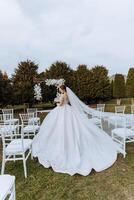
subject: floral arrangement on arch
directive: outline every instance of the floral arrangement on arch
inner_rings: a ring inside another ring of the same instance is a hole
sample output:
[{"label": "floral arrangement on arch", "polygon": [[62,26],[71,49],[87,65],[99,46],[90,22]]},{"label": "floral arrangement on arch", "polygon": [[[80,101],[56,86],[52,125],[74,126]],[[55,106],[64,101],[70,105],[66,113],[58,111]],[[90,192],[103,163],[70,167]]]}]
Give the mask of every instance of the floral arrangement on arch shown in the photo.
[{"label": "floral arrangement on arch", "polygon": [[35,85],[34,88],[34,97],[37,101],[41,101],[42,99],[42,95],[40,83],[39,83]]},{"label": "floral arrangement on arch", "polygon": [[[54,86],[58,88],[59,86],[64,85],[65,81],[64,79],[48,79],[45,81],[46,85],[50,86]],[[56,99],[55,97],[54,101],[55,103],[58,102],[60,95],[57,89]]]},{"label": "floral arrangement on arch", "polygon": [[45,81],[46,85],[51,86],[57,86],[55,87],[59,86],[64,85],[65,81],[64,79],[46,79]]}]

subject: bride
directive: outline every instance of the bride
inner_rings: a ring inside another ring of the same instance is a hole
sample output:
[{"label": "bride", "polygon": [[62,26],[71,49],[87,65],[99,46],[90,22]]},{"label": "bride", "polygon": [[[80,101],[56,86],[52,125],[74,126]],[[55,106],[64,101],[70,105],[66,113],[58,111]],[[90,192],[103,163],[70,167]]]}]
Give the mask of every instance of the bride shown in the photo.
[{"label": "bride", "polygon": [[73,175],[77,173],[85,176],[89,174],[93,168],[97,173],[108,168],[116,161],[117,157],[117,149],[115,144],[111,138],[105,132],[89,121],[87,115],[84,113],[90,109],[91,109],[82,102],[78,98],[69,88],[63,85],[58,88],[61,94],[59,99],[57,103],[57,107],[50,112],[44,120],[40,128],[39,133],[35,137],[33,141],[33,156],[38,158],[39,162],[46,168],[52,167],[55,172],[67,173]]}]

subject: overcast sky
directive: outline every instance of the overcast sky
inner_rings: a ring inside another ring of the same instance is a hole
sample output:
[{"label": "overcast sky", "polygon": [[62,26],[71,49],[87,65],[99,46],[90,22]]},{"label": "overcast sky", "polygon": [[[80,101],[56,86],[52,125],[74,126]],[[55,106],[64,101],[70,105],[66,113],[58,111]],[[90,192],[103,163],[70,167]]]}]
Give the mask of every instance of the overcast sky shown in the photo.
[{"label": "overcast sky", "polygon": [[58,60],[65,61],[74,69],[79,64],[86,64],[92,67],[98,64],[104,64],[109,70],[109,74],[120,73],[127,73],[128,68],[134,65],[134,0],[0,0],[0,69],[6,71],[10,74],[14,72],[14,69],[19,61],[29,59],[33,60],[39,64],[39,72],[43,71],[52,63]]}]

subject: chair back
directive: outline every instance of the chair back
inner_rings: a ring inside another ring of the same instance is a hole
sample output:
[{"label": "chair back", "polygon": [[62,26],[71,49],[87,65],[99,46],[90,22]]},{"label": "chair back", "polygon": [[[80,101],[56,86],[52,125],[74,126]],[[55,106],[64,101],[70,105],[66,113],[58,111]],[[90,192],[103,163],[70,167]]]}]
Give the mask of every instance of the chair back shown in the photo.
[{"label": "chair back", "polygon": [[37,117],[37,108],[29,108],[28,107],[27,112],[30,116],[31,113],[34,113],[34,117]]},{"label": "chair back", "polygon": [[[102,117],[103,108],[101,106],[100,108],[96,108],[94,113],[93,111],[92,114],[92,118],[96,117],[97,118],[101,119]],[[95,112],[98,111],[100,112]]]},{"label": "chair back", "polygon": [[101,108],[102,110],[100,111],[104,112],[105,110],[105,104],[97,104],[97,109]]},{"label": "chair back", "polygon": [[[12,140],[14,136],[12,131],[9,131],[10,129],[10,127],[6,127],[10,125],[5,126],[4,124],[2,131],[1,132],[2,137],[3,149],[3,154],[5,154],[5,150],[8,145]],[[8,133],[8,135],[6,129],[8,129],[9,132]]]},{"label": "chair back", "polygon": [[[21,126],[20,124],[19,127],[20,128],[18,128],[16,133],[15,134],[12,130],[10,133],[11,134],[6,134],[6,130],[5,133],[3,130],[2,133],[2,137],[3,149],[3,153],[6,153],[5,150],[8,145],[13,139],[18,140],[16,139],[21,139],[22,150],[24,150],[24,144],[23,143],[24,135],[23,131],[20,130]],[[4,126],[5,129],[7,126]]]},{"label": "chair back", "polygon": [[123,106],[115,106],[115,113],[120,114],[124,114],[125,112],[125,108],[127,107]]},{"label": "chair back", "polygon": [[104,112],[104,107],[99,107],[95,110],[99,111],[98,114],[97,114],[99,119],[103,118],[102,117],[102,112]]},{"label": "chair back", "polygon": [[13,115],[11,114],[3,114],[3,119],[5,124],[10,124],[11,123],[12,124]]},{"label": "chair back", "polygon": [[131,105],[131,114],[134,114],[134,105]]},{"label": "chair back", "polygon": [[26,114],[19,114],[21,121],[22,126],[24,127],[28,125],[34,125],[34,120],[32,120],[34,117],[34,113],[28,113]]},{"label": "chair back", "polygon": [[14,113],[14,110],[12,109],[2,109],[3,116],[5,114],[11,114],[13,117]]},{"label": "chair back", "polygon": [[0,125],[3,125],[4,123],[3,114],[0,114]]}]

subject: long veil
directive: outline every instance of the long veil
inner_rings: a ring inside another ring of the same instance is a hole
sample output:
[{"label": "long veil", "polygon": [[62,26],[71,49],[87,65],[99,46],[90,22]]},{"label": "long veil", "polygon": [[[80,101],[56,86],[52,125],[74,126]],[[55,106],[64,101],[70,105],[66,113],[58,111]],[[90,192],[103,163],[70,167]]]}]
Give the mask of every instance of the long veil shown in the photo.
[{"label": "long veil", "polygon": [[[82,114],[87,114],[97,116],[98,116],[99,118],[100,114],[101,111],[96,110],[92,108],[91,108],[82,102],[74,93],[68,86],[67,88],[67,92],[70,103],[73,108],[76,111]],[[101,113],[102,117],[108,117],[114,114],[115,113],[111,113],[105,112],[106,113]]]}]

